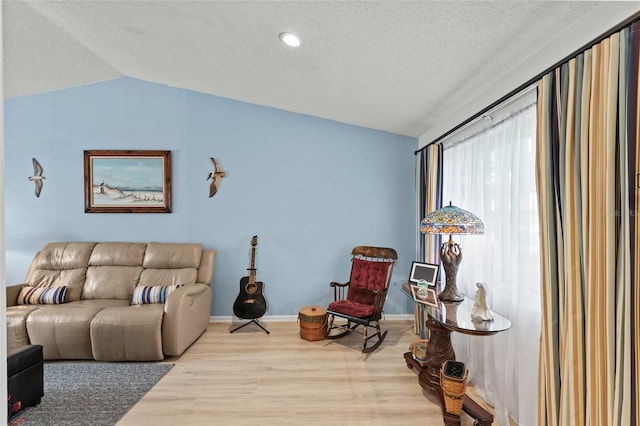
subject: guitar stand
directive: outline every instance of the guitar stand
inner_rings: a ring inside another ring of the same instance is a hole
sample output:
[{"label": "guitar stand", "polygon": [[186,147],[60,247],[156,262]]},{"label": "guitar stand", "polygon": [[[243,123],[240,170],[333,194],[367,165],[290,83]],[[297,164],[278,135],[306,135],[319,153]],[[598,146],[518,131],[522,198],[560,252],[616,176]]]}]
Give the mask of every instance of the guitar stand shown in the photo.
[{"label": "guitar stand", "polygon": [[232,333],[244,327],[249,324],[253,323],[255,324],[262,329],[265,333],[270,334],[270,332],[260,324],[259,323],[256,319],[251,319],[251,320],[230,331],[230,333]]}]

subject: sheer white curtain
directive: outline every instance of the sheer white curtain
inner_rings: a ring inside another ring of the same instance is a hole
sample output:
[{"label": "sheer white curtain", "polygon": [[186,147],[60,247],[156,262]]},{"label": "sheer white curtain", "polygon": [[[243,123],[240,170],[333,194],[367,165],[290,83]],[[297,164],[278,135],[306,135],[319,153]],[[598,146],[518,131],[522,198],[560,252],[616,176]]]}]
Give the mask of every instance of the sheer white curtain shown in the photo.
[{"label": "sheer white curtain", "polygon": [[463,258],[458,271],[458,289],[473,301],[477,282],[485,282],[488,289],[487,301],[490,308],[511,320],[511,330],[491,336],[471,336],[452,333],[456,358],[465,363],[469,371],[469,379],[482,398],[496,408],[495,419],[500,425],[508,425],[508,416],[512,417],[521,425],[535,425],[537,412],[537,381],[540,322],[539,233],[535,177],[535,145],[536,123],[535,92],[530,92],[501,112],[482,120],[483,128],[469,128],[464,136],[460,135],[445,142],[444,156],[443,205],[450,201],[454,205],[474,213],[484,221],[485,235],[453,236],[463,249]]}]

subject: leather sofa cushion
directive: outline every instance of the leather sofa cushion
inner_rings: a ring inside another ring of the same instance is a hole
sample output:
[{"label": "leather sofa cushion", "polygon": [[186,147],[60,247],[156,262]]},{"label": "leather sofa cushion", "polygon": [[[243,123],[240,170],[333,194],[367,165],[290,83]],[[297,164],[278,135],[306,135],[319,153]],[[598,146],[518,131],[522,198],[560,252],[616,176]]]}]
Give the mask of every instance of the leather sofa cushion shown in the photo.
[{"label": "leather sofa cushion", "polygon": [[80,300],[87,270],[87,262],[96,243],[89,243],[71,242],[69,243],[49,243],[37,254],[27,276],[26,283],[33,287],[54,287],[67,286],[66,301],[75,301]]},{"label": "leather sofa cushion", "polygon": [[44,347],[44,359],[89,359],[93,358],[91,349],[89,332],[90,322],[96,313],[103,308],[78,306],[70,304],[43,307],[33,312],[28,316],[26,324],[31,344],[39,344]]},{"label": "leather sofa cushion", "polygon": [[147,361],[160,360],[164,358],[162,347],[162,337],[163,305],[159,304],[116,307],[105,309],[97,313],[90,325],[91,343],[95,360],[100,361]]},{"label": "leather sofa cushion", "polygon": [[6,313],[7,335],[7,348],[18,347],[29,344],[29,339],[26,327],[26,320],[30,313],[38,309],[40,307],[33,305],[22,305],[16,306],[8,307]]},{"label": "leather sofa cushion", "polygon": [[78,269],[64,270],[56,270],[36,269],[32,271],[26,281],[29,286],[36,287],[56,287],[67,286],[67,291],[65,300],[70,302],[80,300],[86,276],[87,267]]},{"label": "leather sofa cushion", "polygon": [[106,242],[96,244],[89,260],[89,267],[87,271],[87,276],[82,295],[82,299],[114,299],[131,300],[134,288],[138,283],[142,269],[142,264],[147,244],[140,243]]},{"label": "leather sofa cushion", "polygon": [[192,268],[186,268],[182,269],[145,269],[140,276],[139,285],[146,286],[161,286],[172,285],[181,286],[196,283],[197,274],[197,270]]},{"label": "leather sofa cushion", "polygon": [[93,300],[91,301],[81,301],[52,306],[44,306],[30,313],[26,320],[26,326],[31,344],[41,344],[44,348],[44,359],[93,359],[90,335],[90,324],[97,313],[108,307],[126,306],[129,302],[120,300]]},{"label": "leather sofa cushion", "polygon": [[59,243],[49,243],[37,254],[37,258],[35,266],[38,269],[58,270],[71,269],[86,268],[92,251],[97,243],[93,242],[63,242]]},{"label": "leather sofa cushion", "polygon": [[159,269],[171,269],[192,268],[197,269],[200,265],[202,253],[202,244],[192,243],[164,243],[150,242],[147,245],[143,263],[144,268]]},{"label": "leather sofa cushion", "polygon": [[130,243],[109,242],[105,243],[98,243],[93,250],[89,262],[89,266],[141,266],[143,261],[146,247],[146,243]]},{"label": "leather sofa cushion", "polygon": [[138,283],[143,268],[139,266],[92,266],[88,268],[84,289],[82,293],[82,299],[120,299],[130,301],[133,294],[133,289]]},{"label": "leather sofa cushion", "polygon": [[197,282],[198,269],[202,256],[202,245],[193,243],[157,243],[151,242],[147,246],[143,263],[144,268],[139,281],[139,285],[146,286],[151,286],[184,285],[193,284]]}]

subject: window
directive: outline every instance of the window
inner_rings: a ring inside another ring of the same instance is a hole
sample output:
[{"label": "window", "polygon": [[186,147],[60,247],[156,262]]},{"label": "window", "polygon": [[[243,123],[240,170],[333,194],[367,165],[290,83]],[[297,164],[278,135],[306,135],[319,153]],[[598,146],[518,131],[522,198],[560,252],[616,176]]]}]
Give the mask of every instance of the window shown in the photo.
[{"label": "window", "polygon": [[445,141],[443,159],[443,206],[449,203],[474,213],[485,223],[485,235],[453,236],[462,247],[464,255],[457,274],[458,289],[471,299],[475,298],[476,282],[484,282],[488,289],[487,300],[490,308],[512,320],[512,329],[489,337],[476,337],[452,335],[457,358],[468,365],[471,380],[481,396],[496,408],[496,421],[501,424],[509,424],[506,416],[511,415],[520,424],[535,424],[537,406],[530,401],[537,401],[537,374],[540,327],[540,276],[538,215],[535,176],[535,153],[536,119],[535,92],[530,91],[499,111]]}]

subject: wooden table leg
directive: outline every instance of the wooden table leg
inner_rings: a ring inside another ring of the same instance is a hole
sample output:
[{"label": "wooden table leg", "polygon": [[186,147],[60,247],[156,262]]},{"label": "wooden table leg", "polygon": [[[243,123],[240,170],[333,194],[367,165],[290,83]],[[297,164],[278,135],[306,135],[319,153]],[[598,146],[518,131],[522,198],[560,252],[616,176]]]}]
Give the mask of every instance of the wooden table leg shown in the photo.
[{"label": "wooden table leg", "polygon": [[[447,426],[460,426],[460,416],[446,412],[444,397],[440,381],[440,369],[443,363],[448,360],[455,360],[455,354],[451,342],[451,331],[442,326],[442,324],[429,317],[426,323],[430,331],[430,338],[426,350],[426,355],[427,361],[425,366],[421,366],[418,362],[414,360],[411,352],[404,353],[404,357],[408,368],[416,369],[418,372],[418,380],[421,387],[435,392],[440,403],[444,422]],[[481,426],[491,426],[494,416],[483,408],[467,395],[465,395],[462,410],[475,420]]]},{"label": "wooden table leg", "polygon": [[426,349],[426,355],[427,363],[426,367],[421,370],[419,374],[419,381],[421,385],[425,385],[434,390],[440,389],[440,369],[443,363],[448,360],[455,360],[455,354],[452,346],[450,337],[451,331],[444,327],[438,322],[429,317],[427,320],[427,326],[430,331],[430,337]]}]

